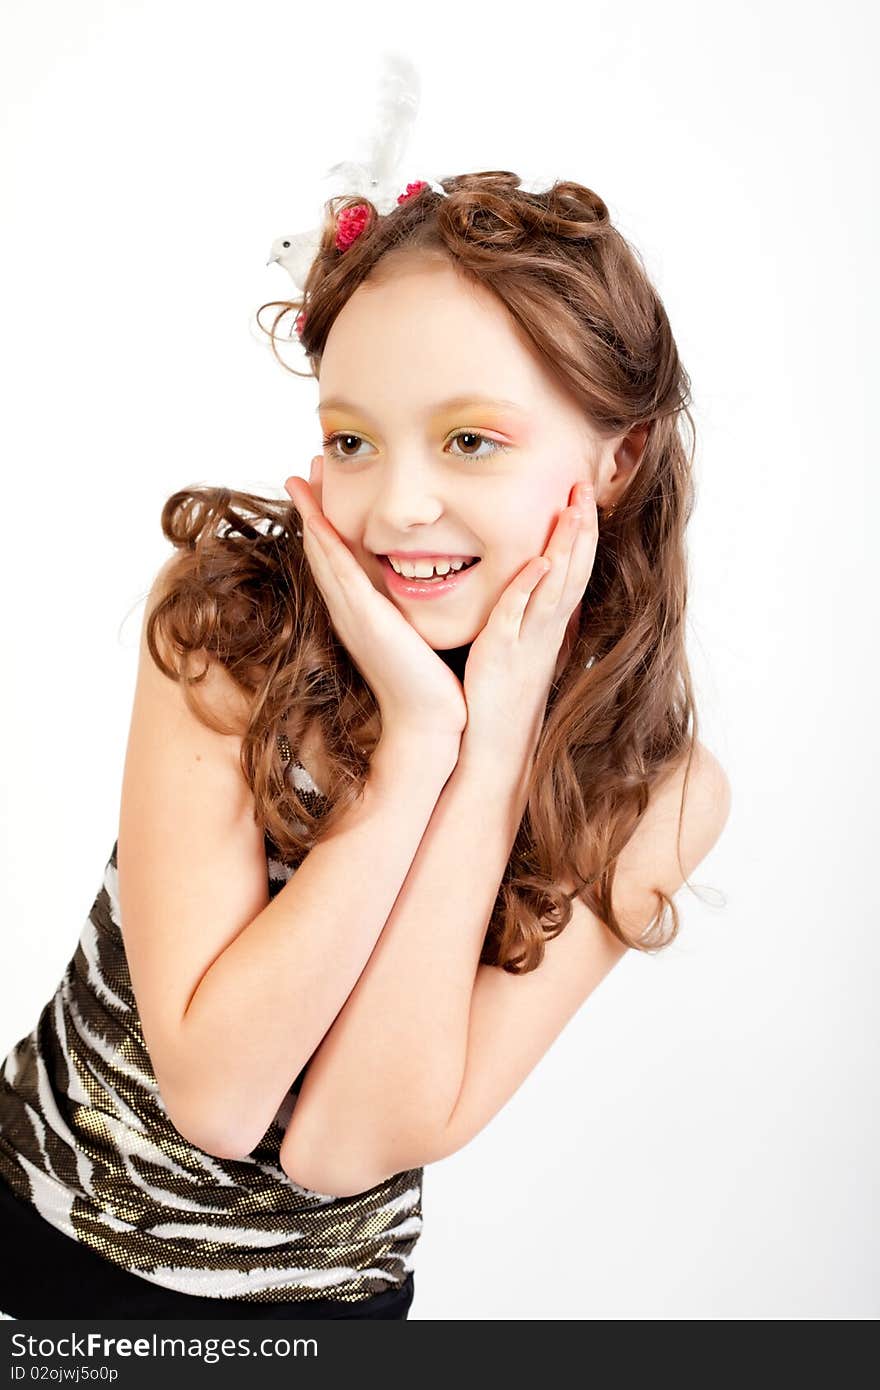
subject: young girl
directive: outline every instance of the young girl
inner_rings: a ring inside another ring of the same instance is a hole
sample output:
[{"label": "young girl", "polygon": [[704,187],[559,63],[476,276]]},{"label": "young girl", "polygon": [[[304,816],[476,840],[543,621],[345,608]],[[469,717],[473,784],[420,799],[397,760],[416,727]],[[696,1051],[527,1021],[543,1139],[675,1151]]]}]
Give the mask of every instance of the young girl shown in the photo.
[{"label": "young girl", "polygon": [[411,185],[386,215],[365,198],[333,198],[301,300],[289,302],[319,390],[323,449],[283,503],[221,489],[187,488],[166,501],[161,526],[174,547],[147,601],[116,843],[72,962],[34,1029],[5,1059],[0,1095],[3,1261],[0,1306],[11,1316],[407,1317],[425,1166],[459,1149],[490,1122],[626,949],[659,951],[680,926],[672,897],[717,839],[729,811],[729,782],[714,756],[699,743],[685,648],[686,525],[693,504],[690,464],[680,432],[689,388],[661,301],[597,194],[572,181],[528,193],[514,174],[494,171]]}]

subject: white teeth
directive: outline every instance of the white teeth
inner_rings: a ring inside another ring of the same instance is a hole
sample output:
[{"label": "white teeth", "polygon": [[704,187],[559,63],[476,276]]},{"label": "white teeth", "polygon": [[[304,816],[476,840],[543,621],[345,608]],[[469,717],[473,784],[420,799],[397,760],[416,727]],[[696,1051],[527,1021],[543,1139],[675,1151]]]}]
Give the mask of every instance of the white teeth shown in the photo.
[{"label": "white teeth", "polygon": [[434,565],[424,560],[411,561],[395,559],[389,556],[388,560],[395,572],[409,578],[429,578],[434,575],[443,576],[451,571],[456,572],[465,566],[468,562],[464,560],[440,560]]}]

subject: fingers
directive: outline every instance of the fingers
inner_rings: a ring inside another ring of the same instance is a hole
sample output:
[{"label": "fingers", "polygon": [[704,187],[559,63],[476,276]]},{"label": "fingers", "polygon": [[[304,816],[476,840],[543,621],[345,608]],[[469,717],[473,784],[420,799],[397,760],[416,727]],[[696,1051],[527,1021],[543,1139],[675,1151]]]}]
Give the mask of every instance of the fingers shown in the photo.
[{"label": "fingers", "polygon": [[512,588],[511,616],[515,618],[517,631],[532,594],[538,585],[552,568],[552,563],[547,557],[543,556],[531,560],[517,578]]},{"label": "fingers", "polygon": [[531,559],[505,589],[492,611],[486,626],[493,624],[502,628],[504,638],[509,641],[515,641],[519,636],[523,618],[532,595],[538,585],[551,568],[551,561],[546,555]]},{"label": "fingers", "polygon": [[[311,481],[307,481],[297,475],[293,475],[286,480],[284,486],[304,522],[311,516],[320,511],[320,507],[313,491]],[[312,467],[310,478],[314,476],[314,468]]]},{"label": "fingers", "polygon": [[527,614],[533,614],[542,629],[550,620],[559,619],[563,630],[577,602],[583,595],[593,568],[598,532],[598,520],[591,487],[584,494],[579,491],[583,484],[575,490],[575,502],[560,513],[543,555],[532,559],[510,583],[499,599],[488,621],[501,627],[508,642],[520,638]]},{"label": "fingers", "polygon": [[[324,516],[320,502],[321,474],[316,468],[317,460],[313,458],[310,465],[310,477],[309,482],[295,474],[286,480],[284,486],[303,522],[303,536],[304,542],[307,534],[322,535],[326,536],[328,529],[332,529]],[[315,487],[316,482],[319,488],[316,496]]]},{"label": "fingers", "polygon": [[544,553],[552,562],[552,566],[536,595],[536,608],[546,617],[565,606],[565,621],[569,615],[568,604],[575,586],[582,580],[580,590],[582,594],[589,577],[589,570],[584,571],[584,564],[587,559],[592,567],[592,560],[589,555],[589,538],[597,521],[595,507],[592,498],[592,488],[587,495],[580,494],[580,487],[574,490],[574,502],[560,513],[555,527]]},{"label": "fingers", "polygon": [[[334,564],[334,554],[331,543],[331,535],[336,536],[317,503],[310,483],[295,474],[285,481],[285,488],[301,517],[303,550],[313,575],[331,612],[345,594],[338,561]],[[314,465],[310,471],[314,477]]]},{"label": "fingers", "polygon": [[566,582],[573,553],[580,535],[581,523],[573,508],[566,508],[560,515],[553,533],[544,553],[553,562],[538,594],[538,606],[543,613],[550,614],[560,607],[566,587]]},{"label": "fingers", "polygon": [[315,485],[321,491],[322,459],[311,460],[310,483],[295,475],[285,481],[285,487],[303,519],[303,547],[313,573],[330,609],[342,597],[350,607],[357,593],[374,592],[372,584],[344,541],[326,517],[314,492]]},{"label": "fingers", "polygon": [[350,574],[353,558],[349,550],[324,514],[321,505],[322,481],[322,461],[320,457],[311,459],[309,483],[296,475],[286,479],[285,488],[300,514],[304,524],[304,533],[312,534],[324,542],[324,550],[332,560],[346,566]]},{"label": "fingers", "polygon": [[580,600],[587,586],[593,567],[598,539],[598,515],[591,493],[586,500],[578,503],[578,510],[582,513],[576,522],[576,533],[571,547],[563,592],[562,604],[566,621],[575,604]]},{"label": "fingers", "polygon": [[580,484],[574,491],[574,503],[562,511],[544,553],[552,564],[542,582],[536,588],[533,602],[527,607],[527,614],[532,614],[543,624],[556,618],[565,626],[576,604],[583,596],[593,567],[598,537],[598,519],[591,486]]}]

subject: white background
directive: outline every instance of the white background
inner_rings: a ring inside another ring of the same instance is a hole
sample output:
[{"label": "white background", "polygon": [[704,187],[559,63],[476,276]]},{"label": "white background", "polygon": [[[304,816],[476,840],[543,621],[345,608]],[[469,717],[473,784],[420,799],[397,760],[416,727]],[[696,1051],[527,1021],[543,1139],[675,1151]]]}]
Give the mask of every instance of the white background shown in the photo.
[{"label": "white background", "polygon": [[875,591],[867,561],[878,508],[875,474],[868,483],[869,379],[877,370],[876,187],[873,182],[872,15],[864,4],[743,3],[729,11],[699,3],[589,3],[541,14],[486,6],[223,4],[178,0],[5,0],[0,47],[2,250],[0,254],[3,495],[3,820],[0,1056],[33,1025],[74,950],[115,836],[143,597],[168,549],[158,526],[162,502],[176,489],[203,481],[277,495],[317,448],[316,384],[285,374],[252,329],[256,306],[291,293],[285,271],[265,264],[272,238],[317,222],[325,167],[360,153],[361,99],[371,103],[380,51],[393,46],[417,60],[423,99],[403,182],[489,168],[514,169],[528,183],[571,177],[598,190],[655,278],[693,382],[699,503],[691,527],[690,649],[704,740],[729,771],[734,809],[721,841],[677,899],[685,921],[679,942],[657,958],[628,953],[494,1122],[463,1151],[427,1170],[412,1319],[866,1319],[878,1316],[876,1037],[873,1009],[877,981]]}]

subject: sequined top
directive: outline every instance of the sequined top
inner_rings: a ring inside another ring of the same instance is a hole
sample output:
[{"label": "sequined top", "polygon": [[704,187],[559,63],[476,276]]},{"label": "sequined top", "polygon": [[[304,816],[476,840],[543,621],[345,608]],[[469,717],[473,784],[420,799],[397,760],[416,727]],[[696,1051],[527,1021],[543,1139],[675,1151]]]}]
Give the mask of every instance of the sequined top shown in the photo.
[{"label": "sequined top", "polygon": [[[0,1071],[0,1178],[53,1226],[119,1266],[157,1284],[186,1294],[269,1303],[329,1297],[355,1303],[402,1284],[413,1267],[412,1254],[421,1231],[422,1168],[397,1173],[363,1194],[341,1198],[313,1192],[294,1183],[280,1166],[280,1146],[308,1065],[296,1077],[263,1138],[244,1160],[213,1157],[181,1136],[167,1114],[144,1041],[123,943],[117,881],[117,840],[72,959],[32,1032],[12,1047]],[[319,807],[323,794],[280,736],[278,748],[309,811]],[[269,897],[274,898],[295,870],[277,858],[277,848],[265,835]]]}]

